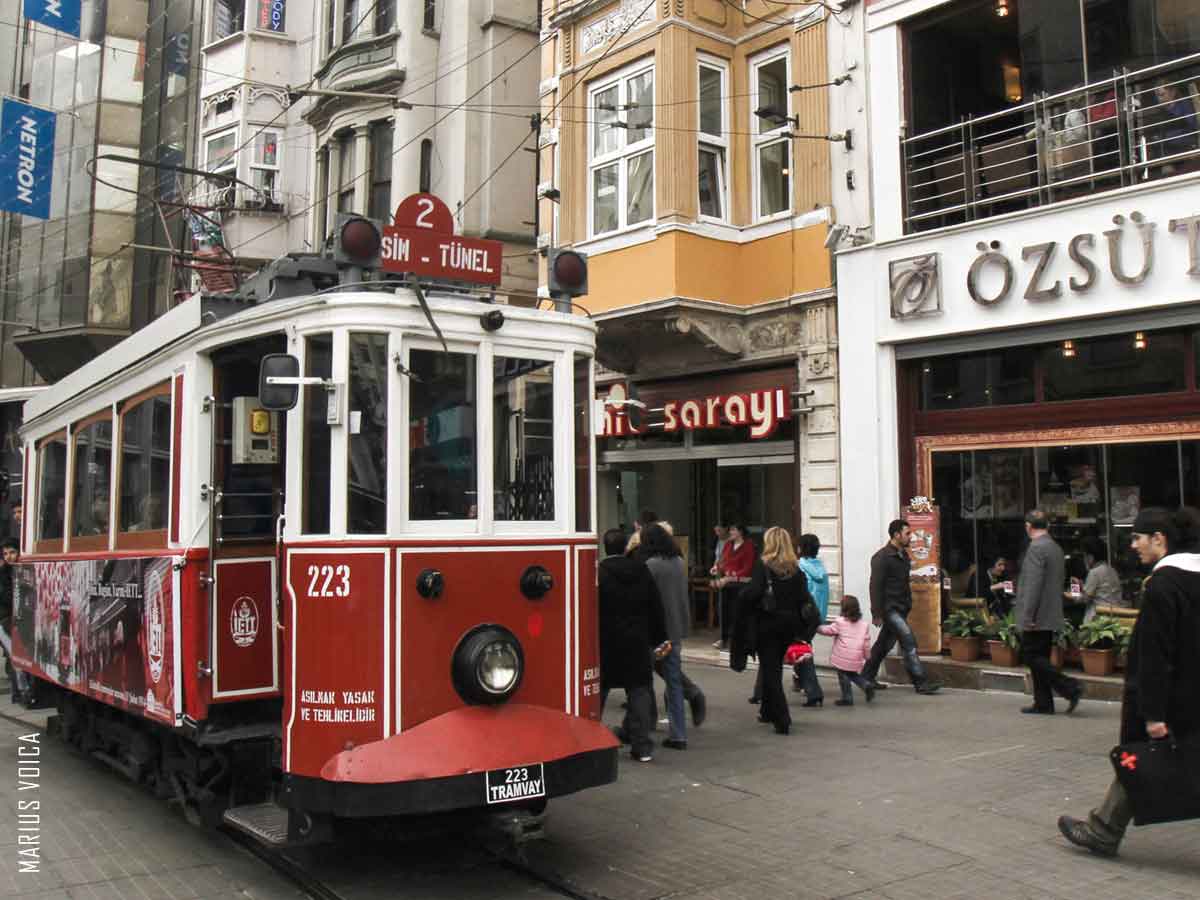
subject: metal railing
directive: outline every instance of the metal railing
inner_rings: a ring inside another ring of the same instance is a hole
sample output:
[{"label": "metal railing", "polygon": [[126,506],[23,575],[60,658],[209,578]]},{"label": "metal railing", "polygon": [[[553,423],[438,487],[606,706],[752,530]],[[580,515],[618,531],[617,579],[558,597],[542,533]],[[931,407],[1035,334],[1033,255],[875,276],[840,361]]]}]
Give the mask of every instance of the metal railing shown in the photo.
[{"label": "metal railing", "polygon": [[1200,171],[1200,53],[1136,71],[1120,71],[1114,77],[1057,94],[1037,96],[1031,101],[994,114],[964,118],[960,123],[901,140],[905,231],[912,232],[956,224],[1193,171]]}]

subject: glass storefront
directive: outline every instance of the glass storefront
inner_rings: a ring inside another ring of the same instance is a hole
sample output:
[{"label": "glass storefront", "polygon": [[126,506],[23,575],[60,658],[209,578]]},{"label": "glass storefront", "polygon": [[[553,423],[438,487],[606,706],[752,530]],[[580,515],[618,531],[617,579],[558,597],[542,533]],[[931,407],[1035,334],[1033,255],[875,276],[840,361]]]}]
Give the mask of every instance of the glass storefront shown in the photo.
[{"label": "glass storefront", "polygon": [[[933,499],[941,508],[944,562],[956,598],[972,594],[972,576],[991,567],[999,556],[1018,566],[1027,544],[1022,518],[1030,508],[1042,508],[1051,521],[1050,532],[1067,554],[1067,576],[1085,579],[1084,547],[1098,539],[1107,558],[1121,577],[1126,601],[1134,605],[1145,571],[1129,548],[1132,524],[1139,510],[1151,506],[1175,507],[1200,502],[1200,440],[1166,440],[1162,441],[933,451],[931,461]],[[982,573],[978,583],[987,584]]]}]

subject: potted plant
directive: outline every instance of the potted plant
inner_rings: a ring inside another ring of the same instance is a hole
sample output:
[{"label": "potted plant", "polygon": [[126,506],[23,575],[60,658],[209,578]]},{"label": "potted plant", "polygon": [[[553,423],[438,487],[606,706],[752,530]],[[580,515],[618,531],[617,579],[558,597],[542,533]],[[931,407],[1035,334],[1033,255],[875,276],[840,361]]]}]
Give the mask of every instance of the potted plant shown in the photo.
[{"label": "potted plant", "polygon": [[1069,620],[1065,620],[1063,626],[1055,635],[1054,643],[1051,650],[1051,662],[1054,667],[1061,669],[1065,661],[1067,652],[1075,646],[1075,628]]},{"label": "potted plant", "polygon": [[1128,655],[1132,634],[1132,626],[1123,621],[1121,623],[1121,634],[1117,644],[1116,669],[1123,672],[1126,668]]},{"label": "potted plant", "polygon": [[953,660],[959,662],[971,662],[979,659],[982,651],[982,641],[981,632],[985,622],[977,610],[962,609],[956,611],[949,616],[943,626],[944,633],[949,636],[950,654]]},{"label": "potted plant", "polygon": [[1077,641],[1080,650],[1084,672],[1089,675],[1100,676],[1111,675],[1115,668],[1117,647],[1121,639],[1123,627],[1120,621],[1110,616],[1097,616],[1079,627]]},{"label": "potted plant", "polygon": [[1011,612],[1003,617],[996,618],[986,626],[985,633],[992,661],[1001,666],[1012,667],[1018,665],[1020,653],[1020,634],[1015,622],[1014,616]]}]

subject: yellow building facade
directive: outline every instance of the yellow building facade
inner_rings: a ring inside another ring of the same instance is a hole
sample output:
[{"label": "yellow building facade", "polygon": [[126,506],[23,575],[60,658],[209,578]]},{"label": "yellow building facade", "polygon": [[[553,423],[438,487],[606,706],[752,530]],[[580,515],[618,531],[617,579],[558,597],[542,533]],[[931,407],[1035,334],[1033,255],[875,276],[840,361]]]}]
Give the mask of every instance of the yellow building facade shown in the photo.
[{"label": "yellow building facade", "polygon": [[[837,464],[836,317],[832,259],[825,242],[834,221],[831,155],[847,147],[846,135],[830,133],[830,95],[829,28],[842,28],[825,7],[735,0],[544,0],[539,179],[539,246],[574,247],[589,257],[589,292],[581,304],[599,322],[600,393],[613,386],[648,399],[646,419],[600,440],[599,525],[630,527],[641,509],[651,508],[687,537],[693,569],[700,573],[712,562],[712,525],[737,520],[758,534],[773,524],[819,535],[823,558],[835,579],[840,572]],[[730,421],[674,431],[660,414],[672,402],[785,390],[791,405],[780,428],[761,441]]]}]

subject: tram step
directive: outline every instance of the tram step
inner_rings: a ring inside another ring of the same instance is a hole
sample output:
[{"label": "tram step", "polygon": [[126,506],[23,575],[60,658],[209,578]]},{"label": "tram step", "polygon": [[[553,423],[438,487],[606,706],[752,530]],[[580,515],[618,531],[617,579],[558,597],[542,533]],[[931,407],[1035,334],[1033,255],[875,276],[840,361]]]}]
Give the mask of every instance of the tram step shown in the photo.
[{"label": "tram step", "polygon": [[225,824],[242,832],[265,844],[276,847],[285,846],[288,842],[288,809],[271,802],[235,806],[226,810],[222,816]]}]

